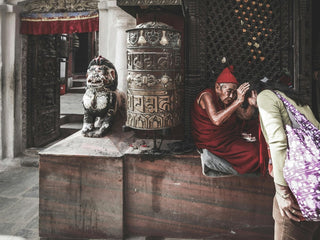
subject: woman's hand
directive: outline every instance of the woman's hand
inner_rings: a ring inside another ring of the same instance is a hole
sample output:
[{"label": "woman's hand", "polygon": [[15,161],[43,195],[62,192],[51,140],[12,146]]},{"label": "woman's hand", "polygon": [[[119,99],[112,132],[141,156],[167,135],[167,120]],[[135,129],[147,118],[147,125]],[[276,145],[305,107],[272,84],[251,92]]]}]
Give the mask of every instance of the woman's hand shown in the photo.
[{"label": "woman's hand", "polygon": [[246,82],[242,84],[238,87],[237,92],[237,100],[238,102],[242,102],[244,101],[246,92],[249,90],[250,86],[249,82]]},{"label": "woman's hand", "polygon": [[287,216],[288,218],[298,222],[300,222],[303,217],[299,206],[289,187],[280,185],[279,184],[275,184],[276,190],[276,200],[277,200],[281,215],[284,217]]}]

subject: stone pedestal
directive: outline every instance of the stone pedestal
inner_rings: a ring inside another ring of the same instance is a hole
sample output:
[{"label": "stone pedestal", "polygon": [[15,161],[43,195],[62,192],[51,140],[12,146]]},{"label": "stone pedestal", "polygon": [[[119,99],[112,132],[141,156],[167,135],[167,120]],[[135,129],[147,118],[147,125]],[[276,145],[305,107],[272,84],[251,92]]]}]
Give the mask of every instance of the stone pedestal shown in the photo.
[{"label": "stone pedestal", "polygon": [[[78,132],[40,153],[39,196],[40,201],[39,212],[39,231],[41,239],[120,239],[137,236],[171,238],[189,238],[202,239],[206,238],[223,239],[271,239],[273,235],[272,202],[274,191],[272,177],[264,176],[237,176],[217,178],[212,178],[202,175],[200,157],[197,152],[180,155],[167,154],[159,155],[145,154],[132,146],[136,141],[133,131],[121,132],[121,121],[118,127],[116,124],[108,136],[96,139],[84,137]],[[150,146],[151,139],[146,139],[146,144]],[[168,144],[164,141],[162,145],[164,149]]]},{"label": "stone pedestal", "polygon": [[40,199],[39,216],[39,235],[42,237],[52,237],[56,239],[61,237],[78,239],[89,238],[112,238],[121,239],[123,235],[123,162],[120,154],[114,145],[110,140],[105,138],[97,139],[88,139],[81,136],[79,131],[68,139],[48,149],[40,154],[40,184],[39,195]]}]

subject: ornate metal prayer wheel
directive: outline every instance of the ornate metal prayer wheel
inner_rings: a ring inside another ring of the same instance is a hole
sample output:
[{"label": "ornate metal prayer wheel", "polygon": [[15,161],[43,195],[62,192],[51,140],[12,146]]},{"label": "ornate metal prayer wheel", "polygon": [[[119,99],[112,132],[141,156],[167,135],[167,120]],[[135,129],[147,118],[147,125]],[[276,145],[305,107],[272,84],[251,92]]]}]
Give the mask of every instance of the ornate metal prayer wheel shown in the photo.
[{"label": "ornate metal prayer wheel", "polygon": [[128,87],[127,96],[127,117],[126,126],[137,129],[148,130],[156,130],[170,128],[176,126],[181,122],[183,107],[182,101],[183,97],[183,75],[180,51],[181,45],[181,34],[171,27],[163,23],[157,22],[148,22],[137,25],[134,29],[127,30],[127,60],[128,72],[127,83]]}]

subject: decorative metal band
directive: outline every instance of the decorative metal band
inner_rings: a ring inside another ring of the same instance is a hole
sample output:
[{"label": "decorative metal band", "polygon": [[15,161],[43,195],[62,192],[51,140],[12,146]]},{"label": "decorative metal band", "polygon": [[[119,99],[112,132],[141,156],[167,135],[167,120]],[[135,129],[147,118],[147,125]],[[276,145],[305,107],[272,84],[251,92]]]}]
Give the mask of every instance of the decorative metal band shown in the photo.
[{"label": "decorative metal band", "polygon": [[120,6],[133,6],[150,5],[181,5],[182,3],[182,1],[180,0],[117,0],[117,5]]},{"label": "decorative metal band", "polygon": [[156,115],[154,114],[139,114],[131,112],[127,112],[127,118],[126,125],[133,128],[137,129],[146,130],[156,130],[170,128],[179,124],[180,124],[181,120],[181,115],[174,113],[168,113]]},{"label": "decorative metal band", "polygon": [[181,45],[181,35],[179,32],[164,28],[139,28],[135,29],[127,30],[128,34],[127,35],[127,40],[128,48],[132,48],[144,46],[145,47],[152,47],[169,48],[180,49]]},{"label": "decorative metal band", "polygon": [[146,22],[138,24],[134,29],[131,30],[139,29],[143,29],[147,28],[152,29],[161,29],[165,30],[170,29],[172,31],[176,31],[173,27],[169,25],[162,22],[154,21],[149,21],[151,22]]},{"label": "decorative metal band", "polygon": [[[161,90],[152,92],[140,91],[130,91],[129,89],[127,99],[127,126],[134,128],[149,129],[159,129],[171,127],[178,125],[181,121],[182,101],[183,91],[181,90],[177,91],[173,90],[169,91],[161,91]],[[140,122],[143,119],[144,124],[139,123],[139,128],[136,124],[138,118]],[[170,120],[173,115],[174,119]],[[156,118],[152,117],[156,115]],[[153,121],[156,121],[156,125]]]},{"label": "decorative metal band", "polygon": [[139,71],[143,70],[152,71],[172,71],[176,69],[179,69],[181,64],[181,60],[180,53],[178,52],[167,51],[165,52],[136,52],[128,51],[127,56],[127,66],[129,71]]},{"label": "decorative metal band", "polygon": [[151,113],[170,112],[174,112],[178,104],[178,99],[173,90],[167,91],[160,91],[162,90],[150,92],[142,91],[134,91],[128,90],[128,94],[127,98],[128,104],[128,111],[134,111],[138,113]]},{"label": "decorative metal band", "polygon": [[128,88],[133,89],[140,89],[140,90],[144,89],[148,90],[153,89],[157,89],[166,90],[175,89],[181,87],[183,87],[183,80],[181,72],[167,73],[165,73],[159,77],[158,77],[153,74],[147,73],[148,74],[141,73],[137,73],[129,72],[128,75],[127,80]]}]

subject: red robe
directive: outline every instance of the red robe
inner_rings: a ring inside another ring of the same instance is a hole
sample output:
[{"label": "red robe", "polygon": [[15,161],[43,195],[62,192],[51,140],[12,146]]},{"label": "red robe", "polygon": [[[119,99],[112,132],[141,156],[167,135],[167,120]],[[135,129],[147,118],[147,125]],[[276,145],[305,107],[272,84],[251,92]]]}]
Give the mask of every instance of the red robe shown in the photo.
[{"label": "red robe", "polygon": [[[206,111],[202,109],[198,103],[199,96],[204,92],[209,92],[213,98],[213,103],[217,111],[223,110],[224,106],[213,89],[206,89],[198,95],[194,104],[191,117],[192,119],[192,132],[195,144],[200,149],[205,149],[231,163],[236,171],[241,174],[258,171],[259,167],[259,151],[258,120],[245,121],[238,118],[234,112],[229,119],[219,126],[214,125],[211,121]],[[248,142],[241,137],[242,132],[250,133],[257,138],[257,142]]]}]

